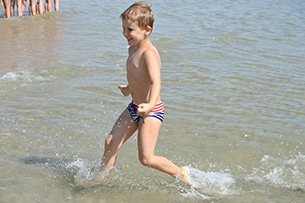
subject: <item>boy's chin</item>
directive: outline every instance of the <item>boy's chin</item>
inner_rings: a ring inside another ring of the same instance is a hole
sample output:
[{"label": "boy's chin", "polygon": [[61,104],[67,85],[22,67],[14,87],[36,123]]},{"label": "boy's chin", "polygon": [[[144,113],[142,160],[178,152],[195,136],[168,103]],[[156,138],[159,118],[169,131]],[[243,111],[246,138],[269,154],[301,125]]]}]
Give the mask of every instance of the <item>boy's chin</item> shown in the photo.
[{"label": "boy's chin", "polygon": [[135,45],[134,44],[132,40],[128,41],[127,41],[129,46]]}]

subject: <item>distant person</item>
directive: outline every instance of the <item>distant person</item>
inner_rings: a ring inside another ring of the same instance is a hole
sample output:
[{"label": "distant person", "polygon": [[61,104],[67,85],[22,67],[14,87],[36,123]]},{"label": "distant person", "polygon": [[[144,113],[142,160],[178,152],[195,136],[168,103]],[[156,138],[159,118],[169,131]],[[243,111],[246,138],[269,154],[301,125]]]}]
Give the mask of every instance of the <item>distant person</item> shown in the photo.
[{"label": "distant person", "polygon": [[35,16],[36,14],[36,0],[30,0],[29,3],[30,1],[29,6],[29,15],[31,16]]},{"label": "distant person", "polygon": [[[6,0],[2,0],[5,11],[5,14],[6,18],[10,18],[13,17],[13,14],[11,10],[11,0]],[[15,0],[12,0],[13,1]]]},{"label": "distant person", "polygon": [[21,8],[23,15],[27,4],[27,0],[22,0]]},{"label": "distant person", "polygon": [[36,14],[42,14],[44,12],[43,1],[44,0],[37,0],[36,7]]},{"label": "distant person", "polygon": [[17,8],[17,15],[19,16],[23,16],[23,11],[24,11],[22,3],[23,0],[11,0],[11,17],[13,17],[15,12],[14,11],[16,6]]},{"label": "distant person", "polygon": [[54,0],[54,10],[57,11],[59,10],[59,0]]},{"label": "distant person", "polygon": [[[52,10],[52,0],[46,0],[46,6],[45,4],[46,10],[46,12],[51,12]],[[54,0],[54,10],[57,11],[59,10],[59,0]]]}]

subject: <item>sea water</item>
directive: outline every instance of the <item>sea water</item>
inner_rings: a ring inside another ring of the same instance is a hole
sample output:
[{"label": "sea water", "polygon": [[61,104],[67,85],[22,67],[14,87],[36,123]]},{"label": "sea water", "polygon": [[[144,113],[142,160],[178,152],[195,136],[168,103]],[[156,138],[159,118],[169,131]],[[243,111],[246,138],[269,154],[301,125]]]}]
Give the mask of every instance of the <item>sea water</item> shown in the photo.
[{"label": "sea water", "polygon": [[180,166],[187,165],[190,169],[190,178],[194,184],[192,188],[178,180],[160,172],[142,166],[137,159],[137,138],[133,136],[120,150],[116,166],[103,184],[86,187],[81,182],[95,178],[103,150],[103,143],[115,120],[130,101],[130,97],[123,97],[116,86],[126,83],[125,61],[127,56],[127,43],[122,34],[120,14],[132,2],[118,1],[74,1],[60,0],[60,11],[29,17],[27,11],[25,17],[4,18],[4,10],[0,8],[0,135],[1,139],[0,174],[0,202],[7,202],[210,202],[303,202],[305,197],[305,136],[305,93],[305,46],[304,1],[234,1],[230,0],[218,1],[165,1],[151,0],[156,19],[151,39],[158,49],[162,59],[162,97],[166,110],[166,117],[161,129],[155,153],[165,156]]}]

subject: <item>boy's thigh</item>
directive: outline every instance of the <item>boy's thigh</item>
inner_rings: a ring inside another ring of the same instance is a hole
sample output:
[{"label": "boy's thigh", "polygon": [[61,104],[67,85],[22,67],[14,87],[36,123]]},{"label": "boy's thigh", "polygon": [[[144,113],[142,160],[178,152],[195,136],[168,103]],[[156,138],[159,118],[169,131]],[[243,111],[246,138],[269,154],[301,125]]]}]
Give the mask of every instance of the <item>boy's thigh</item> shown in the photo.
[{"label": "boy's thigh", "polygon": [[110,133],[110,134],[112,137],[113,141],[118,142],[124,142],[132,136],[137,129],[137,124],[131,117],[128,110],[126,109],[125,109],[118,118],[115,123]]},{"label": "boy's thigh", "polygon": [[139,125],[138,134],[138,147],[139,153],[153,153],[158,137],[158,136],[162,123],[160,120],[154,117],[145,117],[144,120],[144,122],[140,121]]}]

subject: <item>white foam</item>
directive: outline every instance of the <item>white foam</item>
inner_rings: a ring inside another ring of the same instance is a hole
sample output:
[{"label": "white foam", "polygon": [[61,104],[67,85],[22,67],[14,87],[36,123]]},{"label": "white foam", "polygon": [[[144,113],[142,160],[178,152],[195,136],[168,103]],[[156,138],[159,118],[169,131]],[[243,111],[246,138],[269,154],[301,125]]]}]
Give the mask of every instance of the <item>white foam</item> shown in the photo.
[{"label": "white foam", "polygon": [[236,193],[235,192],[234,188],[235,184],[235,180],[234,177],[230,174],[229,173],[217,172],[205,172],[195,168],[190,167],[190,171],[189,176],[193,185],[193,187],[188,191],[184,194],[181,195],[186,196],[195,196],[199,197],[203,199],[208,199],[211,197],[221,197],[227,195]]},{"label": "white foam", "polygon": [[10,80],[15,80],[17,76],[15,72],[9,72],[7,73],[1,77],[1,79],[6,80],[12,79]]},{"label": "white foam", "polygon": [[290,159],[284,160],[278,158],[274,158],[266,154],[261,160],[261,165],[257,168],[253,169],[252,173],[245,179],[256,182],[262,184],[266,184],[271,185],[275,187],[281,187],[290,189],[295,190],[300,190],[305,191],[305,172],[304,168],[305,164],[305,155],[299,155],[294,158]]},{"label": "white foam", "polygon": [[27,70],[23,71],[9,72],[5,74],[0,78],[2,81],[11,82],[17,81],[19,80],[25,82],[32,82],[31,73],[31,71]]},{"label": "white foam", "polygon": [[45,81],[49,81],[53,80],[57,78],[55,75],[53,75],[46,70],[43,70],[39,72],[33,72],[30,70],[23,70],[19,71],[16,71],[8,72],[1,77],[0,76],[0,81],[9,82],[14,82],[19,81],[23,83],[31,83],[37,81],[43,82]]},{"label": "white foam", "polygon": [[94,165],[88,161],[83,159],[77,158],[76,160],[68,164],[67,163],[66,169],[72,172],[73,173],[74,183],[76,186],[83,187],[90,187],[95,186],[101,184],[105,181],[106,176],[107,176],[109,171],[105,172],[106,173],[101,173],[99,169],[99,165]]}]

